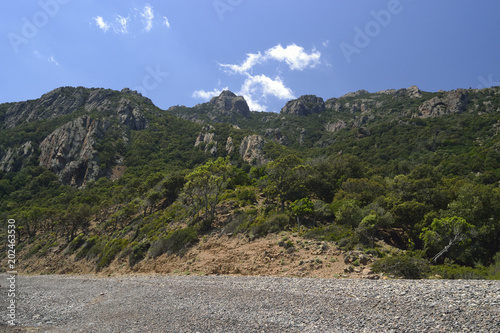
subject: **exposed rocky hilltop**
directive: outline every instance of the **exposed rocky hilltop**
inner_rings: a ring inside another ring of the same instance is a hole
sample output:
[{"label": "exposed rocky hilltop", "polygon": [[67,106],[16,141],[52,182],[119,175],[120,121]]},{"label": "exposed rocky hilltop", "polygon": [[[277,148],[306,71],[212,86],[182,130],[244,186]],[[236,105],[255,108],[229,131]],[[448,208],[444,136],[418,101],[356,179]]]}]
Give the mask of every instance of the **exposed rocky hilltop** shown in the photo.
[{"label": "exposed rocky hilltop", "polygon": [[246,101],[242,96],[238,96],[230,91],[229,90],[225,90],[217,97],[212,98],[209,103],[215,106],[215,111],[220,113],[224,115],[236,113],[245,117],[250,117],[250,112],[249,107]]},{"label": "exposed rocky hilltop", "polygon": [[249,118],[251,114],[249,107],[244,97],[238,96],[229,90],[225,90],[218,96],[214,96],[209,102],[200,104],[190,108],[183,106],[172,106],[168,111],[180,118],[200,123],[208,122],[223,123],[238,123],[239,120]]},{"label": "exposed rocky hilltop", "polygon": [[284,114],[288,114],[305,116],[310,114],[323,112],[325,109],[325,103],[321,97],[317,97],[313,95],[304,95],[297,99],[287,102],[285,106],[282,108],[281,113]]},{"label": "exposed rocky hilltop", "polygon": [[[111,177],[116,166],[125,167],[124,153],[130,140],[130,132],[148,130],[150,116],[166,114],[205,125],[192,140],[192,146],[205,153],[216,156],[222,153],[239,154],[243,160],[258,165],[270,160],[264,153],[264,146],[270,143],[291,147],[324,147],[332,145],[339,135],[361,139],[373,134],[372,128],[380,123],[405,122],[413,118],[432,118],[464,113],[498,112],[495,101],[500,93],[500,87],[480,90],[459,90],[434,93],[424,92],[415,86],[404,89],[393,89],[372,93],[362,90],[326,100],[313,95],[305,95],[286,103],[279,114],[268,112],[251,112],[245,99],[227,90],[207,102],[193,107],[176,106],[163,113],[150,100],[127,88],[120,92],[107,89],[60,87],[34,100],[0,105],[1,118],[0,129],[9,133],[5,142],[0,142],[0,171],[7,172],[16,171],[33,162],[55,173],[63,184],[82,186],[103,176]],[[120,153],[117,144],[103,152],[102,142],[110,141],[110,137],[124,147]],[[211,125],[225,123],[232,125],[231,131],[241,133],[231,135]],[[32,134],[19,136],[19,131]]]},{"label": "exposed rocky hilltop", "polygon": [[120,130],[123,142],[128,142],[130,130],[142,130],[147,128],[148,122],[144,113],[156,108],[149,99],[143,97],[139,94],[128,89],[119,92],[107,89],[95,89],[63,87],[42,95],[39,99],[23,102],[2,105],[5,109],[3,119],[0,128],[13,132],[24,126],[36,128],[35,123],[46,132],[36,136],[36,142],[30,141],[15,143],[9,147],[0,147],[0,171],[8,172],[17,170],[25,164],[26,160],[38,152],[39,165],[43,166],[57,174],[62,183],[77,186],[81,186],[108,173],[111,166],[101,167],[102,162],[96,147],[100,140],[104,139],[112,127],[115,132]]}]

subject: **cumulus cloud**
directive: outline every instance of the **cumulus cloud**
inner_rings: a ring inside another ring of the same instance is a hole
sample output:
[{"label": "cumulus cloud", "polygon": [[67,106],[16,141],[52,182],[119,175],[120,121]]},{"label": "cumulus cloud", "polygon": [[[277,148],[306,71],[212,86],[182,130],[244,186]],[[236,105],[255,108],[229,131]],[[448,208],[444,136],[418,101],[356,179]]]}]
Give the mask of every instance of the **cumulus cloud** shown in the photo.
[{"label": "cumulus cloud", "polygon": [[222,89],[218,89],[216,88],[211,91],[199,90],[193,92],[192,97],[194,98],[198,98],[206,100],[211,99],[212,97],[220,95],[222,91],[227,90],[228,90],[228,87],[226,87]]},{"label": "cumulus cloud", "polygon": [[285,49],[279,44],[262,53],[260,52],[247,54],[247,58],[241,65],[235,64],[220,64],[220,66],[228,71],[228,72],[242,74],[250,72],[255,65],[262,64],[272,60],[280,62],[285,62],[291,70],[297,70],[301,71],[307,68],[312,68],[319,64],[320,62],[321,53],[313,49],[310,53],[306,52],[303,47],[298,46],[295,44],[288,45]]},{"label": "cumulus cloud", "polygon": [[305,52],[303,47],[298,46],[294,44],[289,45],[285,48],[278,44],[278,45],[266,51],[266,57],[279,61],[283,61],[287,63],[291,70],[297,70],[301,71],[307,68],[312,68],[319,64],[319,60],[321,56],[321,53],[315,50],[314,50],[309,54]]},{"label": "cumulus cloud", "polygon": [[237,94],[244,96],[251,110],[268,111],[266,106],[264,103],[268,97],[274,97],[282,100],[286,100],[296,98],[290,88],[286,87],[281,78],[278,76],[273,79],[265,75],[261,74],[256,76],[248,75],[242,85],[241,89]]},{"label": "cumulus cloud", "polygon": [[98,16],[94,18],[94,20],[96,24],[99,28],[105,32],[110,28],[110,24],[104,21],[103,17],[99,16]]},{"label": "cumulus cloud", "polygon": [[[295,44],[291,44],[285,47],[279,44],[262,52],[252,53],[248,53],[245,60],[239,64],[219,64],[220,68],[228,74],[239,74],[245,77],[239,92],[236,93],[244,97],[252,111],[267,111],[267,106],[269,99],[289,100],[296,98],[292,90],[284,83],[283,79],[279,76],[272,77],[262,73],[258,74],[254,74],[259,65],[263,65],[270,62],[285,63],[291,71],[302,71],[306,69],[313,68],[320,64],[321,53],[314,49],[308,52],[302,47]],[[196,97],[208,99],[210,92],[210,97],[217,92],[220,93],[217,89],[211,92],[201,91],[194,92],[192,97]]]},{"label": "cumulus cloud", "polygon": [[144,8],[142,14],[141,12],[141,16],[143,19],[143,23],[145,26],[144,30],[147,32],[151,31],[151,30],[153,26],[154,13],[152,8],[148,3]]}]

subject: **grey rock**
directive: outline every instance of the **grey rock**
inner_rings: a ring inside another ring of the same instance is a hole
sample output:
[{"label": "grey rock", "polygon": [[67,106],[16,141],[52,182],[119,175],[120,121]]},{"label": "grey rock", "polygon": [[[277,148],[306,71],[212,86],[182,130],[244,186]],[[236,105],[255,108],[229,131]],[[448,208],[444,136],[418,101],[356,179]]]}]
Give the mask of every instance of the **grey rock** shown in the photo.
[{"label": "grey rock", "polygon": [[250,110],[248,105],[246,101],[243,96],[238,96],[230,91],[224,90],[218,97],[214,97],[210,100],[209,104],[214,105],[217,111],[225,115],[228,115],[236,113],[245,117],[250,117]]},{"label": "grey rock", "polygon": [[281,113],[286,114],[298,115],[303,116],[315,113],[321,113],[326,109],[324,101],[321,97],[317,97],[313,95],[304,95],[297,99],[287,102],[285,106],[282,108]]},{"label": "grey rock", "polygon": [[338,121],[333,123],[329,123],[325,125],[325,130],[332,133],[338,131],[347,127],[347,123],[345,121],[341,120]]},{"label": "grey rock", "polygon": [[242,157],[244,161],[256,165],[262,165],[267,163],[268,161],[266,158],[263,150],[265,143],[264,139],[258,135],[251,135],[244,138],[241,143],[239,152]]},{"label": "grey rock", "polygon": [[[22,166],[22,162],[33,155],[34,149],[31,140],[19,146],[14,148],[9,147],[5,153],[0,152],[0,170],[5,172],[18,171]],[[21,165],[17,165],[19,161],[21,161]]]},{"label": "grey rock", "polygon": [[440,116],[450,114],[460,113],[464,112],[467,108],[469,101],[469,97],[467,91],[463,90],[457,90],[444,93],[443,97],[435,97],[423,103],[419,108],[418,117],[422,118],[426,118]]},{"label": "grey rock", "polygon": [[96,151],[94,147],[98,138],[103,136],[108,126],[107,121],[91,119],[89,116],[85,115],[74,120],[58,128],[44,139],[40,145],[41,154],[40,157],[40,165],[56,173],[63,184],[78,186],[82,186],[89,181],[96,179],[103,174],[99,167],[99,159]]}]

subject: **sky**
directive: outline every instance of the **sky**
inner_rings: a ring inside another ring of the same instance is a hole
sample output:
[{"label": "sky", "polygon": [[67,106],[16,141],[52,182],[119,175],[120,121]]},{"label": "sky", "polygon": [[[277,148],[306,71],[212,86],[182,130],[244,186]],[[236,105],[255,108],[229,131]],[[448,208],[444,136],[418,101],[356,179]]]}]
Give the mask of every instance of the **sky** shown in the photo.
[{"label": "sky", "polygon": [[4,1],[0,15],[0,103],[35,99],[57,87],[66,86],[103,87],[118,90],[128,87],[150,98],[159,108],[166,109],[175,105],[193,106],[205,102],[225,89],[244,96],[252,110],[279,112],[286,102],[309,93],[327,99],[362,89],[372,92],[389,89],[398,89],[416,85],[423,91],[450,90],[460,88],[482,88],[500,85],[500,0],[444,0],[440,1],[408,0],[313,0],[149,0],[25,0],[20,1]]}]

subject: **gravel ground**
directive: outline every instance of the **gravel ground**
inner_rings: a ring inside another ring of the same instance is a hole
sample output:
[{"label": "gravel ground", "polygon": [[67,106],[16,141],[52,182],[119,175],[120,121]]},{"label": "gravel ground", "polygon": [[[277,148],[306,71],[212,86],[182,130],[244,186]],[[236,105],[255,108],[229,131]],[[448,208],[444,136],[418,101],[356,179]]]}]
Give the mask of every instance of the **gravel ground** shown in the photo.
[{"label": "gravel ground", "polygon": [[257,277],[201,276],[129,276],[106,278],[87,276],[19,276],[17,282],[17,328],[6,327],[7,282],[5,274],[0,276],[1,309],[0,332],[176,332],[500,332],[500,281],[446,280],[340,280]]}]

